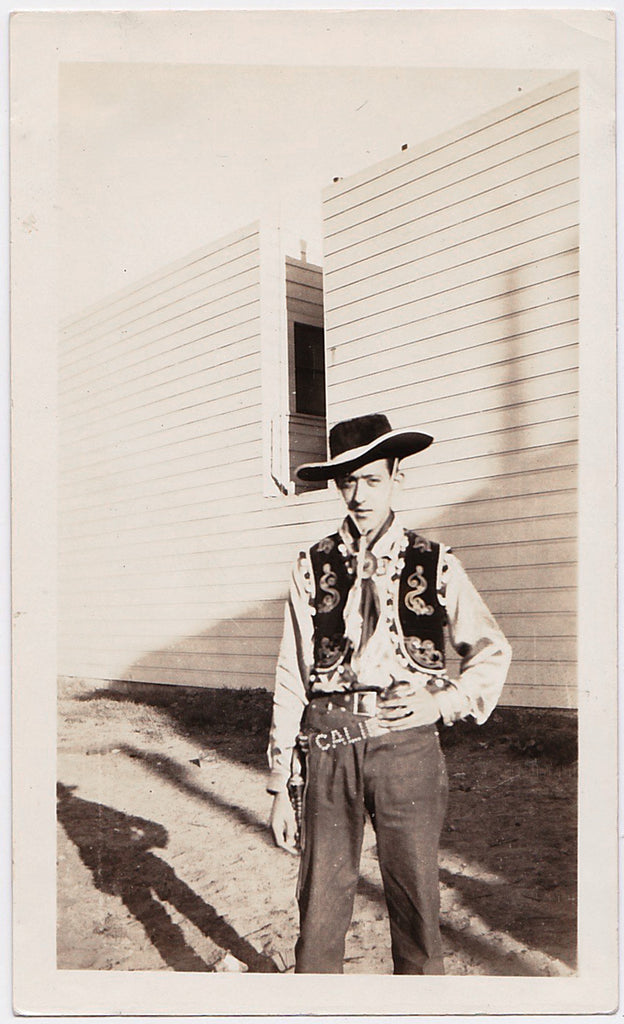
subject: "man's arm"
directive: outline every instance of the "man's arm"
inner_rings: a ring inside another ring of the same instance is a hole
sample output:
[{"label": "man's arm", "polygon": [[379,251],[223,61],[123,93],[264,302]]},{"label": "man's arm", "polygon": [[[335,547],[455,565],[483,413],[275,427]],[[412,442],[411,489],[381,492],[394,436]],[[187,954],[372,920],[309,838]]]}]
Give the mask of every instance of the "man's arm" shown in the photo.
[{"label": "man's arm", "polygon": [[268,752],[270,776],[267,788],[274,796],[270,822],[276,844],[292,852],[296,852],[295,843],[296,824],[287,791],[293,749],[306,703],[306,684],[312,659],[313,643],[313,629],[311,611],[311,584],[305,556],[300,556],[293,570],[289,596],[285,610],[283,635],[278,660]]},{"label": "man's arm", "polygon": [[460,561],[451,553],[447,551],[441,569],[440,598],[446,605],[449,635],[453,647],[461,656],[460,677],[452,686],[435,694],[445,725],[462,718],[472,716],[479,725],[485,722],[497,704],[507,675],[511,659],[511,647],[487,606],[468,577]]}]

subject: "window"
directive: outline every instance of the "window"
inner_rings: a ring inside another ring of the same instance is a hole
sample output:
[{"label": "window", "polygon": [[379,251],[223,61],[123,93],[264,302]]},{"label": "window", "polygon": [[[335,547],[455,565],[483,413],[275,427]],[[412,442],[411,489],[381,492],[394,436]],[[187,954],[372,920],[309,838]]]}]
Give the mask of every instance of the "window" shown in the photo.
[{"label": "window", "polygon": [[295,398],[295,412],[313,416],[326,417],[325,389],[325,362],[324,331],[321,327],[295,322],[294,327]]},{"label": "window", "polygon": [[299,260],[289,257],[286,260],[286,295],[288,330],[289,366],[289,413],[288,436],[290,480],[294,483],[296,493],[326,487],[325,483],[303,483],[295,479],[295,468],[302,463],[325,460],[327,456],[325,347],[323,321],[323,288],[322,269],[303,258]]}]

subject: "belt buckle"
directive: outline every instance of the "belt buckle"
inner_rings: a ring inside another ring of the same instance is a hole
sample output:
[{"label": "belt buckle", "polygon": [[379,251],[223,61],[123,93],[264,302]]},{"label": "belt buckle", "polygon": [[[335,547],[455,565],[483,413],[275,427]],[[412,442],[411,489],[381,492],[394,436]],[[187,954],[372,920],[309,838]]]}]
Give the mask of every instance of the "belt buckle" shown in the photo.
[{"label": "belt buckle", "polygon": [[354,691],[353,714],[360,715],[367,717],[373,717],[376,712],[377,700],[377,693],[374,691]]}]

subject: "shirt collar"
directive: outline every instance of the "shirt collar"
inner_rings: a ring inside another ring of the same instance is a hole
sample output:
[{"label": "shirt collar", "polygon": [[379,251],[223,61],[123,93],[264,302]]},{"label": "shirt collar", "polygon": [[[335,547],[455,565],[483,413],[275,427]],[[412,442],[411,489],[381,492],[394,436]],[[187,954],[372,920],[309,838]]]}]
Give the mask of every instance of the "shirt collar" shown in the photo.
[{"label": "shirt collar", "polygon": [[[389,557],[393,553],[395,546],[401,542],[405,534],[404,528],[397,514],[392,511],[390,521],[385,524],[377,538],[373,541],[371,548],[377,557]],[[346,516],[339,529],[339,533],[349,552],[353,554],[357,549],[359,544],[360,532],[350,516]]]}]

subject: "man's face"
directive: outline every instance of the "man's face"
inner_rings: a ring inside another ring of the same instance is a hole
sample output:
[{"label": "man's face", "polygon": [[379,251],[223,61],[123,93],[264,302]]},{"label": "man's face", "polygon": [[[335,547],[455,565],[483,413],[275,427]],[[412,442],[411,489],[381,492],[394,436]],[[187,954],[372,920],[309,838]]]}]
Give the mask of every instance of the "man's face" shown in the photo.
[{"label": "man's face", "polygon": [[398,470],[392,473],[385,459],[380,459],[351,472],[348,476],[336,480],[337,486],[352,518],[362,534],[374,532],[381,527],[391,510],[392,495],[399,476]]}]

